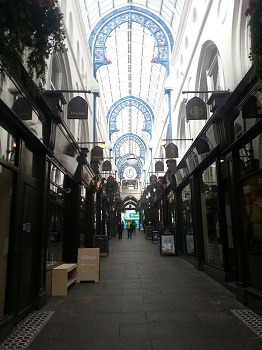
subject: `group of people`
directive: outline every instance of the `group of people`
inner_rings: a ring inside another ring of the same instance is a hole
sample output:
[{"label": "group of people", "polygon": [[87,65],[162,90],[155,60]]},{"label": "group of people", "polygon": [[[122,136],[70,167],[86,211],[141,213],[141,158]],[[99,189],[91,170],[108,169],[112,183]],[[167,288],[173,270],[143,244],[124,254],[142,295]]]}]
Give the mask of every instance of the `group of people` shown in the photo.
[{"label": "group of people", "polygon": [[[136,232],[136,224],[135,220],[128,220],[126,224],[127,232],[127,238],[132,238],[132,234]],[[117,226],[118,238],[118,239],[122,239],[122,234],[124,229],[124,225],[123,220],[122,222],[118,222]]]}]

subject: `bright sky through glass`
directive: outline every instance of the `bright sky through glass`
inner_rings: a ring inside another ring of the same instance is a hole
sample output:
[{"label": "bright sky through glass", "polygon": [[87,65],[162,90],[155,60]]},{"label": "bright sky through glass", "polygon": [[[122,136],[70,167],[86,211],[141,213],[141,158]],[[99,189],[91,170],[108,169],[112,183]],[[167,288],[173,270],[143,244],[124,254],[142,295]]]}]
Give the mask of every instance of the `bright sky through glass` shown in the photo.
[{"label": "bright sky through glass", "polygon": [[[154,37],[148,29],[137,23],[131,21],[122,24],[111,32],[105,44],[105,56],[111,63],[98,69],[96,77],[100,87],[100,97],[103,101],[107,112],[111,106],[122,98],[129,96],[135,96],[145,101],[156,115],[161,101],[159,100],[163,98],[164,85],[167,75],[166,69],[162,64],[151,63],[151,60],[157,55],[158,51]],[[126,1],[122,0],[98,0],[94,1],[86,0],[79,0],[82,10],[83,18],[88,40],[92,31],[99,21],[109,13],[125,6],[136,6],[153,13],[163,20],[175,38],[184,1],[157,0]],[[136,107],[125,107],[119,114],[116,121],[116,126],[119,131],[113,133],[111,142],[114,144],[118,138],[127,133],[133,133],[142,138],[148,147],[150,139],[149,134],[143,130],[144,126],[144,116]],[[129,139],[121,148],[120,153],[121,156],[131,152],[139,156],[140,152],[138,145]]]}]

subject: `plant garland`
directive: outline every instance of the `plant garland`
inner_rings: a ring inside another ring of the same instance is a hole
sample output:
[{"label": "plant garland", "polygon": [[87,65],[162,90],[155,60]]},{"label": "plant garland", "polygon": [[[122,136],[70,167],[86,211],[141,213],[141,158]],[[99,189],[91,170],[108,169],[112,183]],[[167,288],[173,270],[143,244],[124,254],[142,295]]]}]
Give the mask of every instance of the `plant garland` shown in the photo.
[{"label": "plant garland", "polygon": [[0,59],[0,73],[12,76],[18,80],[21,80],[21,64],[23,63],[25,50],[29,50],[26,60],[26,67],[30,78],[33,80],[33,78],[39,79],[38,87],[41,89],[45,81],[45,75],[47,67],[46,60],[55,52],[65,52],[66,50],[64,43],[65,37],[65,31],[62,24],[63,15],[57,6],[58,0],[0,0],[0,40],[1,44]]},{"label": "plant garland", "polygon": [[105,188],[106,196],[109,197],[116,194],[116,193],[118,189],[118,185],[114,177],[111,176],[107,178],[107,183],[106,181]]},{"label": "plant garland", "polygon": [[150,194],[151,200],[152,198],[152,203],[156,202],[162,197],[163,193],[163,186],[160,181],[159,181],[155,178],[153,178],[151,184],[147,186],[147,189]]},{"label": "plant garland", "polygon": [[115,203],[115,207],[116,211],[120,212],[124,212],[126,211],[125,208],[123,199],[121,197],[117,197],[119,198],[116,198]]},{"label": "plant garland", "polygon": [[253,68],[254,66],[254,71],[258,78],[262,81],[262,39],[261,41],[262,35],[262,0],[249,0],[249,7],[245,10],[245,15],[250,17],[249,22],[251,42],[250,54],[249,57],[252,62]]}]

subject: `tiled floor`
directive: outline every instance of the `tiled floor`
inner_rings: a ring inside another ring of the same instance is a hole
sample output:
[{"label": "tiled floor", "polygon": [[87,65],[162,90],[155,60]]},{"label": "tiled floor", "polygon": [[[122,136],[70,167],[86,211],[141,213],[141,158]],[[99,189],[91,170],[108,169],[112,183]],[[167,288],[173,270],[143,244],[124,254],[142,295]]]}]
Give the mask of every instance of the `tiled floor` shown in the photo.
[{"label": "tiled floor", "polygon": [[[101,274],[99,283],[89,282],[84,282],[71,286],[67,297],[51,297],[46,305],[40,312],[52,312],[53,314],[41,329],[38,334],[33,336],[26,348],[30,350],[101,350],[172,350],[176,349],[201,350],[245,350],[262,349],[261,329],[262,325],[261,318],[252,313],[236,300],[233,294],[203,273],[197,270],[182,258],[175,256],[161,256],[159,252],[159,245],[145,239],[143,233],[137,230],[137,234],[128,240],[125,231],[122,240],[112,239],[109,243],[109,255],[101,258]],[[245,322],[250,317],[256,323],[252,324]]]}]

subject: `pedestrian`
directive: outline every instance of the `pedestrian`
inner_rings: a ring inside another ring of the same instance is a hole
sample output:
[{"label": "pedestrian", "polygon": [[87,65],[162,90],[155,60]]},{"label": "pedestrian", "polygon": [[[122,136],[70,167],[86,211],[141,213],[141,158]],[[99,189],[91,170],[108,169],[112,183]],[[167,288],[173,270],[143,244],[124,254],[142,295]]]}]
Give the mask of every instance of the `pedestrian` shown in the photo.
[{"label": "pedestrian", "polygon": [[122,222],[118,222],[117,226],[118,238],[118,239],[122,239],[122,235],[124,227],[123,220]]},{"label": "pedestrian", "polygon": [[127,238],[130,238],[130,236],[131,222],[129,221],[127,221],[126,225],[128,236]]},{"label": "pedestrian", "polygon": [[136,235],[136,222],[134,219],[132,222],[133,230],[133,234]]},{"label": "pedestrian", "polygon": [[132,234],[134,230],[133,219],[130,223],[130,238],[132,238]]}]

